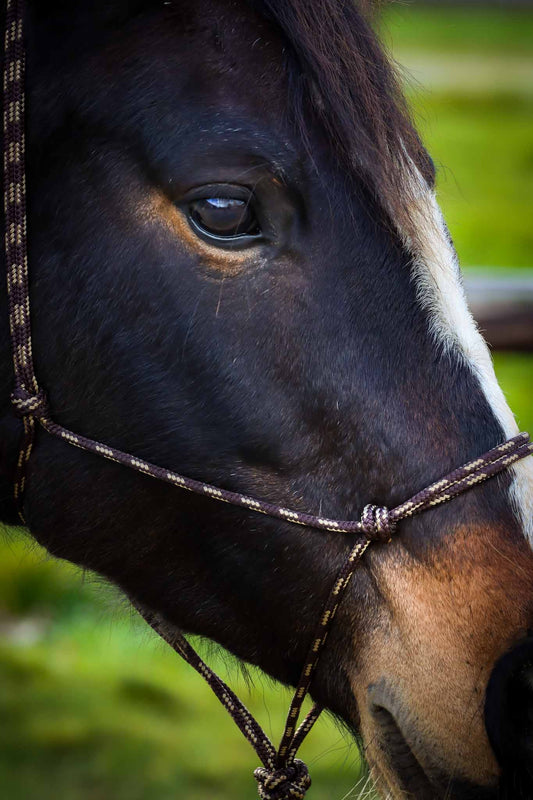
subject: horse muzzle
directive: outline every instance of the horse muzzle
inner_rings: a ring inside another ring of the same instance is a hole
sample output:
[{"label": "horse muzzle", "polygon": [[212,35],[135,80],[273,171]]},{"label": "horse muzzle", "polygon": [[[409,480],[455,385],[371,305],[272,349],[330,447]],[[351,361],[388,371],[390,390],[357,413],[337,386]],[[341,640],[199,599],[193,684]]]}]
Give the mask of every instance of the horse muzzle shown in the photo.
[{"label": "horse muzzle", "polygon": [[[418,800],[439,800],[445,798],[456,800],[533,800],[533,636],[520,642],[498,660],[490,675],[485,698],[485,723],[490,743],[495,754],[501,771],[499,782],[491,786],[480,786],[460,778],[460,772],[447,774],[424,747],[424,737],[417,728],[416,721],[405,714],[403,705],[395,694],[382,683],[370,687],[368,707],[372,721],[373,741],[369,751],[370,758],[383,784],[393,797],[409,796]],[[372,752],[378,755],[373,759]]]}]

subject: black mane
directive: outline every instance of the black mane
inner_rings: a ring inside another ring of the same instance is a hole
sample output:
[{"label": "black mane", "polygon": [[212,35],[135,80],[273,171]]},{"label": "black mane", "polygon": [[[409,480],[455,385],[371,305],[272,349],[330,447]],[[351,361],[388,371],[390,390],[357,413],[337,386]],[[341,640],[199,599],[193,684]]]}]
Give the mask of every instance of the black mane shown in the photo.
[{"label": "black mane", "polygon": [[[414,164],[431,186],[434,180],[433,166],[414,127],[395,69],[370,21],[370,10],[351,0],[322,0],[312,3],[307,0],[251,0],[259,11],[273,20],[282,31],[295,57],[292,62],[295,110],[300,116],[308,103],[314,108],[345,168],[386,212],[391,212],[398,223],[408,223],[407,199],[410,195],[409,180]],[[302,132],[308,126],[301,124]]]}]

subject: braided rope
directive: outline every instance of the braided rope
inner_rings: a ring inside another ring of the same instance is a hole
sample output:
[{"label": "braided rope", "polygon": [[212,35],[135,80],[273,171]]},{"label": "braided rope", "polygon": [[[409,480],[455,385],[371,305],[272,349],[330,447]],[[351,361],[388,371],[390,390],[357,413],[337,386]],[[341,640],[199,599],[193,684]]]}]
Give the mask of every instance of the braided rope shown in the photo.
[{"label": "braided rope", "polygon": [[157,634],[200,674],[210,687],[254,749],[266,769],[274,771],[276,763],[276,751],[272,743],[243,703],[226,684],[203,660],[187,641],[183,635],[173,630],[167,625],[154,613],[136,604],[137,610]]},{"label": "braided rope", "polygon": [[253,772],[258,784],[258,791],[260,800],[287,800],[287,798],[294,798],[294,800],[303,800],[307,791],[311,784],[311,780],[307,767],[304,762],[299,759],[295,759],[290,763],[278,769],[270,770],[263,767],[258,768]]},{"label": "braided rope", "polygon": [[[4,71],[3,80],[4,180],[5,246],[7,269],[7,287],[15,380],[14,394],[33,396],[40,393],[34,371],[29,316],[29,300],[27,246],[24,119],[25,101],[24,93],[25,53],[23,38],[23,23],[21,9],[18,0],[7,0],[4,46]],[[32,450],[35,433],[35,417],[27,414],[24,418],[23,435],[16,467],[14,486],[15,500],[23,523],[22,503],[25,487],[25,472]]]},{"label": "braided rope", "polygon": [[280,745],[277,751],[258,723],[229,687],[205,663],[182,635],[172,631],[154,614],[142,608],[138,609],[152,628],[203,677],[255,750],[262,764],[255,772],[260,800],[302,800],[311,782],[306,766],[295,755],[320,714],[322,708],[316,704],[298,727],[298,722],[305,697],[309,690],[330,629],[345,591],[358,564],[371,542],[389,542],[399,521],[444,503],[495,475],[533,452],[533,446],[527,434],[522,433],[450,473],[391,510],[371,504],[366,505],[359,520],[337,520],[301,512],[197,481],[71,431],[53,421],[46,397],[36,379],[32,350],[27,244],[24,119],[24,83],[25,57],[23,37],[23,0],[7,0],[4,73],[4,200],[6,220],[5,241],[9,314],[15,381],[12,399],[13,409],[23,420],[23,433],[15,472],[14,491],[19,515],[24,523],[23,504],[27,466],[34,446],[36,421],[50,434],[74,446],[190,492],[296,524],[327,531],[356,534],[356,539],[332,588],[313,636],[288,714]]},{"label": "braided rope", "polygon": [[446,502],[506,469],[517,461],[533,453],[533,445],[527,433],[522,433],[458,468],[391,510],[369,504],[365,506],[360,520],[337,520],[298,511],[187,477],[110,446],[73,432],[50,419],[48,405],[40,399],[36,411],[27,411],[26,414],[36,418],[47,432],[80,449],[86,451],[187,491],[261,514],[303,526],[331,532],[363,534],[371,541],[388,542],[398,522]]}]

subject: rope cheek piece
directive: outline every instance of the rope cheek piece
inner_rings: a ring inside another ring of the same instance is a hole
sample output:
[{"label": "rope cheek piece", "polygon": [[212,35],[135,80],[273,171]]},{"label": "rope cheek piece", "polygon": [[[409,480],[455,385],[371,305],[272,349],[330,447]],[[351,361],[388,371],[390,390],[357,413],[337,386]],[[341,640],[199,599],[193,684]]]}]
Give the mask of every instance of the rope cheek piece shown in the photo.
[{"label": "rope cheek piece", "polygon": [[30,304],[27,245],[26,186],[25,180],[24,87],[25,50],[23,36],[23,0],[7,0],[4,71],[4,197],[6,220],[5,240],[10,328],[15,382],[12,397],[13,409],[23,420],[23,432],[15,476],[15,499],[22,523],[26,468],[33,449],[37,423],[48,433],[76,447],[188,491],[289,522],[321,530],[354,535],[350,551],[330,593],[312,639],[288,714],[280,745],[277,750],[250,713],[229,687],[205,663],[182,635],[171,629],[157,615],[144,608],[137,608],[152,628],[204,678],[256,752],[262,764],[255,772],[260,800],[303,800],[311,781],[305,764],[295,757],[299,748],[323,709],[316,704],[299,725],[300,713],[337,610],[356,567],[370,544],[389,542],[399,522],[449,500],[506,469],[519,460],[533,453],[533,446],[527,434],[522,433],[450,473],[391,510],[371,504],[365,506],[359,520],[335,520],[300,512],[191,479],[66,429],[53,420],[45,393],[38,384],[33,362],[30,317]]}]

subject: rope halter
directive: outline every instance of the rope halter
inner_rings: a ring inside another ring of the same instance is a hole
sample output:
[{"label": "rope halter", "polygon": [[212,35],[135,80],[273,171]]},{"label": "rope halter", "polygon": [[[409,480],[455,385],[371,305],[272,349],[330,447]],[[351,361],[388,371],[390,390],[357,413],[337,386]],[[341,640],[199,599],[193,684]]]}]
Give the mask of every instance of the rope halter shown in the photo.
[{"label": "rope halter", "polygon": [[46,394],[41,390],[34,394],[21,387],[17,387],[11,395],[11,402],[18,416],[23,417],[29,416],[37,419],[48,418],[49,414],[49,408]]},{"label": "rope halter", "polygon": [[364,507],[360,520],[361,528],[362,533],[371,541],[382,543],[386,543],[390,542],[397,525],[388,508],[369,504]]},{"label": "rope halter", "polygon": [[284,767],[270,770],[264,767],[258,768],[253,772],[258,784],[258,792],[260,800],[303,800],[307,791],[311,785],[311,780],[307,767],[304,762],[299,759],[295,759]]}]

